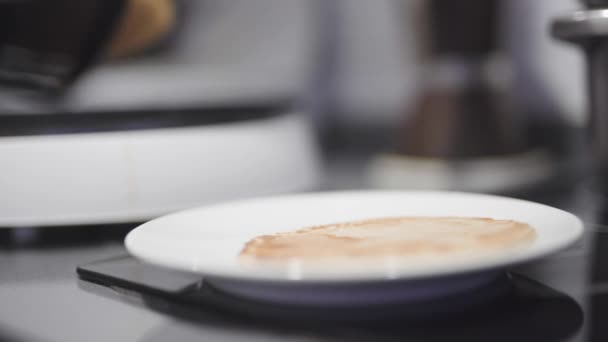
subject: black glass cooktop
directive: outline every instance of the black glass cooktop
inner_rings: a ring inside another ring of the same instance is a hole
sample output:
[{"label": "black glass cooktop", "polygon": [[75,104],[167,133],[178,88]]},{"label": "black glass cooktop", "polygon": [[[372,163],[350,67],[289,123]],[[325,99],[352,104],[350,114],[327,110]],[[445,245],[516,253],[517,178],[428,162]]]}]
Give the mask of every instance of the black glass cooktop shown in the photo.
[{"label": "black glass cooktop", "polygon": [[79,274],[82,279],[106,286],[126,296],[137,298],[140,304],[152,309],[184,319],[195,321],[200,320],[239,328],[250,328],[279,327],[292,332],[335,337],[402,338],[424,341],[557,341],[575,335],[581,328],[586,315],[578,302],[568,295],[515,272],[506,273],[489,285],[470,293],[465,293],[430,302],[412,303],[402,305],[337,308],[294,307],[268,304],[235,298],[217,291],[205,284],[204,280],[192,275],[180,274],[140,263],[129,257],[120,257],[79,267]]},{"label": "black glass cooktop", "polygon": [[602,224],[608,217],[602,214],[601,198],[592,195],[593,201],[579,201],[569,197],[565,203],[550,195],[544,202],[576,212],[586,221],[586,230],[583,239],[566,250],[544,259],[510,269],[492,283],[480,289],[428,302],[377,307],[372,306],[340,308],[291,307],[257,302],[236,298],[210,288],[200,276],[167,270],[144,264],[126,255],[82,265],[78,269],[80,289],[112,297],[128,297],[130,302],[189,322],[204,322],[228,329],[280,330],[286,333],[318,338],[368,340],[445,341],[608,341],[608,327],[605,323],[608,319],[608,227]]}]

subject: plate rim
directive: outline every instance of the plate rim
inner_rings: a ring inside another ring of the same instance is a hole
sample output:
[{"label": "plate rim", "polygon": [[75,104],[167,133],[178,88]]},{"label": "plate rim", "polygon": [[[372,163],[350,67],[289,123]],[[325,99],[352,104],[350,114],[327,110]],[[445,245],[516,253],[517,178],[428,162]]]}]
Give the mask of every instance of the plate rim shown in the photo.
[{"label": "plate rim", "polygon": [[[129,254],[142,261],[166,268],[198,274],[210,279],[222,279],[256,283],[289,284],[293,285],[298,284],[305,285],[361,283],[419,281],[491,271],[540,259],[564,249],[576,243],[582,236],[584,232],[584,223],[579,217],[567,211],[544,204],[526,200],[498,195],[456,191],[418,190],[344,190],[340,191],[319,191],[281,195],[254,197],[229,201],[182,210],[153,219],[138,226],[129,232],[125,238],[124,243]],[[145,252],[139,253],[136,239],[143,229],[157,221],[198,211],[232,206],[251,202],[301,198],[306,197],[355,195],[412,195],[416,194],[435,195],[463,196],[504,200],[542,207],[555,211],[571,220],[571,235],[552,246],[509,257],[502,257],[487,264],[478,265],[472,264],[459,265],[450,269],[438,270],[433,272],[397,273],[392,279],[374,274],[363,274],[346,275],[342,278],[323,278],[318,276],[308,276],[301,279],[290,279],[284,276],[266,274],[262,276],[244,272],[239,274],[230,271],[223,273],[190,268],[180,264],[174,260],[169,260],[152,256]]]}]

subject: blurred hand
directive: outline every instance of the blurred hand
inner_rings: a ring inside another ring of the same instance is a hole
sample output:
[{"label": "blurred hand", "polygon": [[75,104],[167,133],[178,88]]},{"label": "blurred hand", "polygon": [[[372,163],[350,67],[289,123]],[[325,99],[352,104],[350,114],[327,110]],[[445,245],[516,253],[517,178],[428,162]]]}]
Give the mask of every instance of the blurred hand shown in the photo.
[{"label": "blurred hand", "polygon": [[170,31],[174,24],[175,20],[175,5],[174,0],[128,0],[125,12],[116,32],[114,34],[107,52],[110,58],[114,58],[123,57],[139,53],[153,45],[161,39]]}]

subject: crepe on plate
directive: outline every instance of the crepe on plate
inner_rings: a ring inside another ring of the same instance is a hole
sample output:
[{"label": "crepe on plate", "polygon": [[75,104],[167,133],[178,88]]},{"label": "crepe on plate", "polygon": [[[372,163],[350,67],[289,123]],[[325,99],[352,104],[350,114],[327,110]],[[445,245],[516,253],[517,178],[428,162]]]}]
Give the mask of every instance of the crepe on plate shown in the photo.
[{"label": "crepe on plate", "polygon": [[417,257],[450,256],[501,251],[531,243],[536,237],[535,230],[528,224],[511,220],[498,220],[487,218],[461,217],[392,217],[325,225],[300,229],[293,231],[255,237],[247,243],[240,253],[241,259],[253,259],[271,261],[291,260],[295,259],[315,261],[332,259],[349,258],[400,257],[404,258]]}]

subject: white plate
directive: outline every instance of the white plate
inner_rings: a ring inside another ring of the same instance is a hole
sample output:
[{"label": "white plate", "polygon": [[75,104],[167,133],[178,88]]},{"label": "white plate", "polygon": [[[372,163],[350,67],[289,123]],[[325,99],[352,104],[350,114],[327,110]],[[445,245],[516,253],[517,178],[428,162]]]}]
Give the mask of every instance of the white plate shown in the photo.
[{"label": "white plate", "polygon": [[[315,193],[247,200],[193,209],[162,217],[143,224],[128,234],[125,242],[129,253],[152,264],[203,274],[209,283],[222,290],[251,298],[296,304],[352,304],[390,302],[396,300],[416,300],[445,295],[479,286],[492,280],[501,268],[547,255],[571,244],[581,236],[583,228],[581,221],[570,213],[537,203],[495,196],[450,192],[394,191],[362,191],[354,192]],[[482,257],[453,259],[432,263],[395,264],[394,260],[364,265],[354,264],[343,267],[306,267],[295,261],[284,268],[255,268],[244,266],[238,261],[238,255],[246,242],[255,236],[291,230],[313,225],[387,216],[468,216],[515,220],[528,223],[536,229],[537,239],[526,247]]]}]

